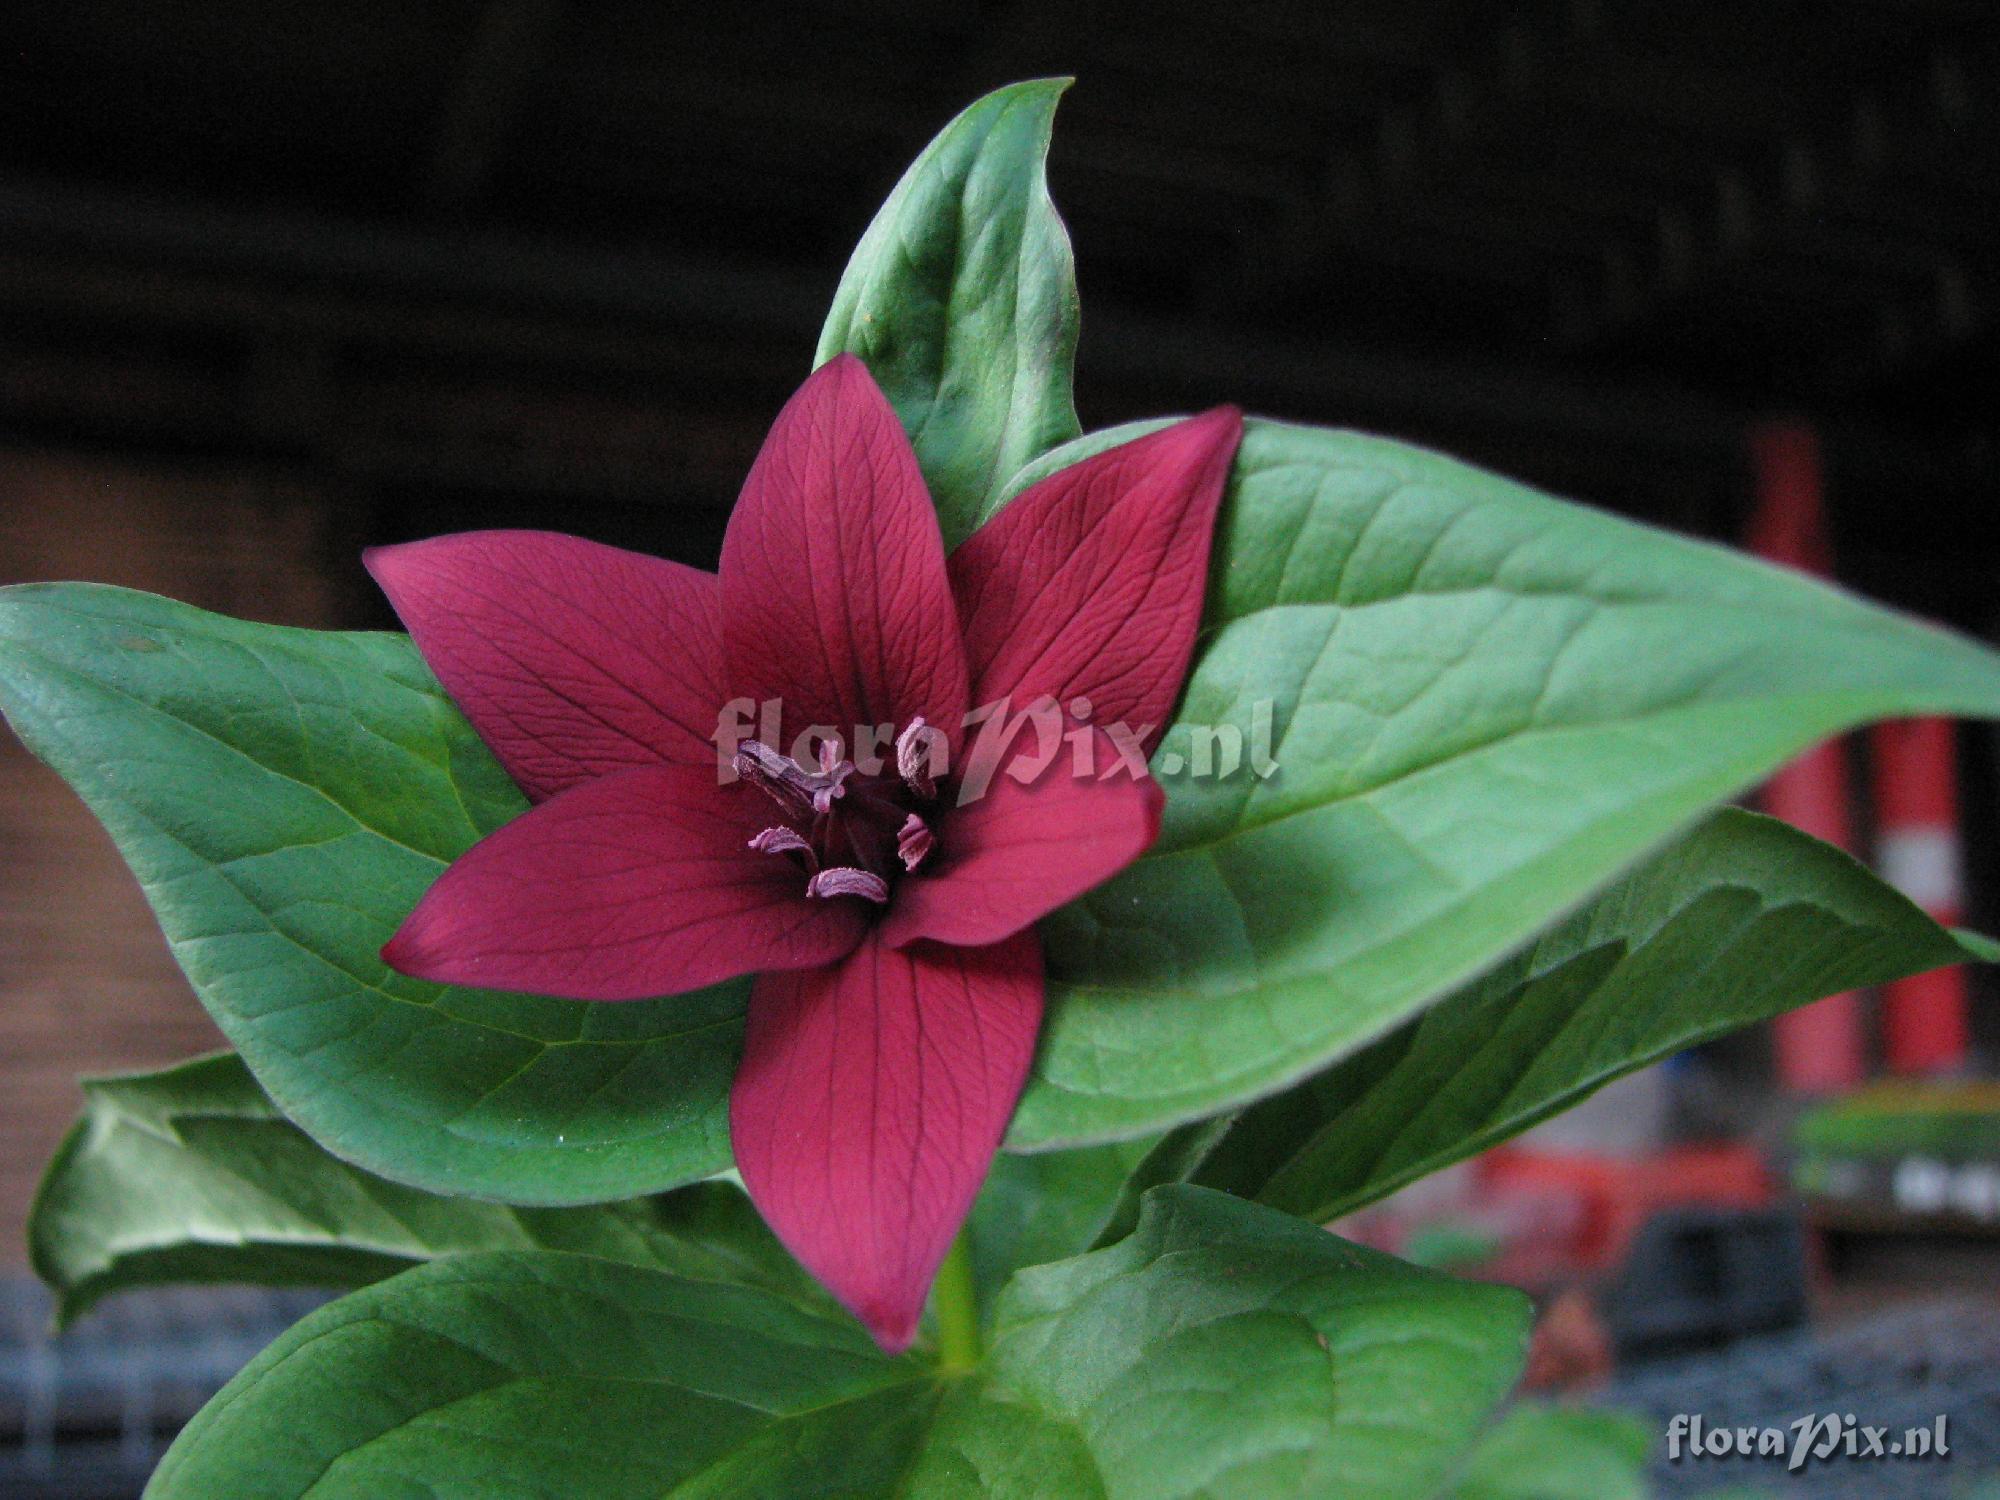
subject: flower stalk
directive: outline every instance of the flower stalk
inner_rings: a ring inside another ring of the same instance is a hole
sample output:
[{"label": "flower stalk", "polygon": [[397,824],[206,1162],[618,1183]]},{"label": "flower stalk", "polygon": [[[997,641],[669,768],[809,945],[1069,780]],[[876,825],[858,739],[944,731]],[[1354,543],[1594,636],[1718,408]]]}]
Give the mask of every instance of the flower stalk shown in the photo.
[{"label": "flower stalk", "polygon": [[939,1364],[942,1372],[954,1375],[968,1372],[978,1365],[984,1353],[971,1257],[969,1231],[960,1231],[939,1270],[933,1286],[933,1305],[939,1340]]}]

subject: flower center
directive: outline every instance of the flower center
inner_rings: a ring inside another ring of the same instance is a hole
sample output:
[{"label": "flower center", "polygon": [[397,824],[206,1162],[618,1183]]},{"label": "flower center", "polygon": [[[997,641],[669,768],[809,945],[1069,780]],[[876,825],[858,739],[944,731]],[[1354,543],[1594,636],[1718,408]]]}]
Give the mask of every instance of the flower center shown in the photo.
[{"label": "flower center", "polygon": [[747,741],[735,753],[735,770],[777,802],[783,820],[749,839],[750,849],[791,859],[807,877],[806,895],[817,897],[850,895],[885,904],[895,878],[918,869],[935,850],[936,836],[924,810],[932,807],[938,794],[931,759],[936,734],[919,716],[897,737],[895,774],[868,774],[846,759],[839,739],[820,742],[817,770],[808,770],[761,741]]}]

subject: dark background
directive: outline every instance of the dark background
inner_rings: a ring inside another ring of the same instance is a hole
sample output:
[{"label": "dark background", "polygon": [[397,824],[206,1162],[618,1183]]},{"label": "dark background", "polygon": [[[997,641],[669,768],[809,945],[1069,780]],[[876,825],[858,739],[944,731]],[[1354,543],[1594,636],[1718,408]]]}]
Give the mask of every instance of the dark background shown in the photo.
[{"label": "dark background", "polygon": [[349,541],[527,519],[703,557],[767,418],[802,373],[846,252],[910,156],[977,92],[1026,75],[1074,73],[1052,160],[1053,190],[1073,230],[1086,311],[1079,384],[1086,426],[1232,399],[1264,413],[1371,427],[1441,445],[1564,492],[1689,530],[1734,536],[1745,514],[1744,424],[1797,411],[1823,424],[1844,571],[1867,589],[1978,629],[1994,614],[1982,522],[1992,490],[1998,19],[1984,0],[1641,4],[1631,0],[1352,0],[1338,4],[840,3],[727,7],[549,0],[71,1],[12,14],[0,75],[0,431],[19,442],[248,463],[339,497],[338,576],[360,598]]}]

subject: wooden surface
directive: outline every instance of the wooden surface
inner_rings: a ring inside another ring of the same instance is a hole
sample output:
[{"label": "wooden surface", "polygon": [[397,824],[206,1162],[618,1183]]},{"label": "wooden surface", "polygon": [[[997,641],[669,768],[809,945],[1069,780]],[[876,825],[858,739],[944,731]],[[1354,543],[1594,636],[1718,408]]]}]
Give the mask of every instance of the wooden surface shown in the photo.
[{"label": "wooden surface", "polygon": [[[79,800],[6,731],[0,731],[0,1269],[26,1264],[24,1225],[36,1180],[79,1104],[75,1075],[156,1066],[222,1045],[222,1040],[181,977],[137,886],[108,838]],[[325,501],[281,481],[193,470],[160,472],[108,461],[0,450],[0,582],[83,578],[146,589],[233,614],[291,624],[337,623],[323,544],[331,514]]]}]

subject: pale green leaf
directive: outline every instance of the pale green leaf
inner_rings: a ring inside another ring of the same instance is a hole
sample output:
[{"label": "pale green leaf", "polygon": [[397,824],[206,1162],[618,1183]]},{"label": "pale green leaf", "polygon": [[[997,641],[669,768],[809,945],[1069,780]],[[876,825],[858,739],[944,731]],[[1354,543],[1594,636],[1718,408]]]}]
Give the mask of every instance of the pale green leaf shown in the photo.
[{"label": "pale green leaf", "polygon": [[824,1299],[767,1230],[739,1187],[723,1182],[697,1184],[662,1196],[585,1207],[537,1208],[438,1196],[381,1179],[328,1154],[275,1109],[235,1054],[219,1054],[160,1072],[86,1080],[86,1108],[48,1168],[31,1215],[28,1240],[35,1269],[57,1295],[59,1315],[66,1322],[107,1294],[149,1284],[238,1282],[265,1285],[359,1286],[440,1256],[504,1249],[546,1248],[595,1255],[712,1279],[753,1282],[811,1302]]},{"label": "pale green leaf", "polygon": [[1052,78],[1010,85],[978,100],[950,123],[909,168],[864,234],[838,286],[814,363],[848,352],[861,356],[894,406],[912,441],[939,512],[947,547],[965,538],[1016,469],[1078,433],[1072,393],[1072,369],[1078,335],[1078,305],[1069,237],[1048,196],[1044,166],[1056,104],[1069,80]]}]

